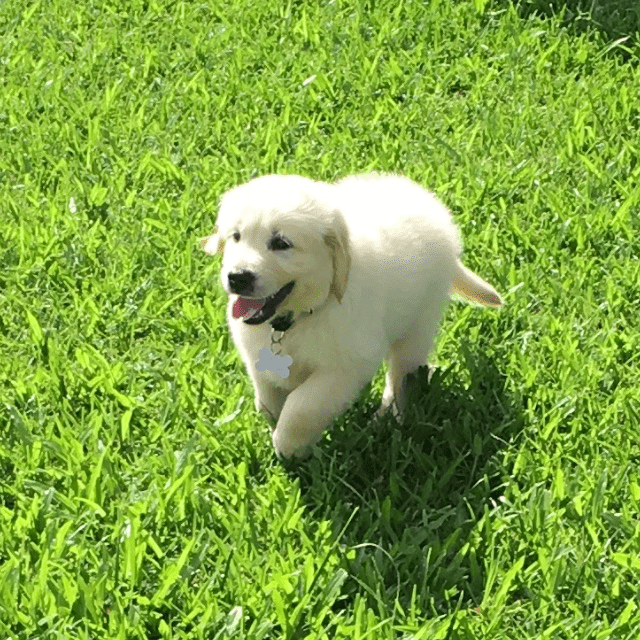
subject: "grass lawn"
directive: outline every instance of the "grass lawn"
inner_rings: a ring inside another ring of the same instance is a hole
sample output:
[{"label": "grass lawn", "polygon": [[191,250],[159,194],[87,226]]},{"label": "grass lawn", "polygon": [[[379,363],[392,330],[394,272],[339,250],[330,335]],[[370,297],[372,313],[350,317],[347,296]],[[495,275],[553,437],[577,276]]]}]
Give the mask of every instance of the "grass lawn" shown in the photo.
[{"label": "grass lawn", "polygon": [[[276,0],[84,2],[7,0],[0,16],[0,639],[469,639],[638,639],[640,632],[640,11],[631,0],[510,4],[507,0]],[[275,461],[267,424],[253,409],[252,390],[227,331],[217,261],[199,251],[197,239],[213,230],[220,193],[256,174],[287,172],[328,180],[364,170],[401,171],[436,192],[453,210],[466,242],[465,262],[495,285],[507,302],[499,312],[453,303],[444,320],[433,361],[439,368],[429,384],[421,374],[411,382],[412,414],[404,429],[387,419],[378,430],[365,429],[383,391],[381,373],[303,465]]]}]

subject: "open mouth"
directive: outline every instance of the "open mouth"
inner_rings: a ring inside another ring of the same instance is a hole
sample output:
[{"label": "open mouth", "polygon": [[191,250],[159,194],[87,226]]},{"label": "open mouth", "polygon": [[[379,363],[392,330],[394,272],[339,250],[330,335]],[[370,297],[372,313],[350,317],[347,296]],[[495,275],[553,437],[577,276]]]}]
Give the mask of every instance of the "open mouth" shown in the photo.
[{"label": "open mouth", "polygon": [[232,310],[232,315],[234,319],[242,319],[246,324],[255,325],[261,324],[273,316],[280,305],[293,289],[295,282],[292,281],[270,296],[262,299],[252,298],[248,298],[239,296],[233,305]]}]

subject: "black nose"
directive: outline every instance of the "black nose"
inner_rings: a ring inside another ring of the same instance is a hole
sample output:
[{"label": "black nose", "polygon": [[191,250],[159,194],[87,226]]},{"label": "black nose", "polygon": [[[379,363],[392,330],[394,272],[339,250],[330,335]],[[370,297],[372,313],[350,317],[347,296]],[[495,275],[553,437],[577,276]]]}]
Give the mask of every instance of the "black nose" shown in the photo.
[{"label": "black nose", "polygon": [[228,278],[229,288],[232,293],[240,295],[249,295],[253,293],[256,277],[254,273],[243,269],[237,272],[229,273]]}]

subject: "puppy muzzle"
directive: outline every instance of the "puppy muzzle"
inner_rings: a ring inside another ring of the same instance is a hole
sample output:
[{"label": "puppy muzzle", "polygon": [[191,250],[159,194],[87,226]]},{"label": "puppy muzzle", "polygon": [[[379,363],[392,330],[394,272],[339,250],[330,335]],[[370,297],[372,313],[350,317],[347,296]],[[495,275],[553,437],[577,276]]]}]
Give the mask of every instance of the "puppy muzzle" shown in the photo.
[{"label": "puppy muzzle", "polygon": [[228,286],[230,293],[246,296],[251,296],[254,291],[256,279],[256,274],[251,271],[242,269],[235,272],[230,272],[228,275]]}]

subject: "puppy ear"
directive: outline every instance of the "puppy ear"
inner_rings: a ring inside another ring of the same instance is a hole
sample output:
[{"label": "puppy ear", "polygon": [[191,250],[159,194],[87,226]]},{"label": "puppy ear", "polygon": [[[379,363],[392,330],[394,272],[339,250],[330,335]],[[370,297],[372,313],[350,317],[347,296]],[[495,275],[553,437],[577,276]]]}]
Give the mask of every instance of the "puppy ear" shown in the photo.
[{"label": "puppy ear", "polygon": [[346,290],[351,263],[351,259],[348,232],[346,225],[341,215],[338,215],[332,229],[324,236],[324,240],[330,251],[333,265],[333,279],[330,289],[340,303]]},{"label": "puppy ear", "polygon": [[200,238],[199,242],[202,249],[207,253],[211,255],[215,255],[216,253],[221,254],[224,249],[224,242],[218,232],[212,235],[201,239]]}]

